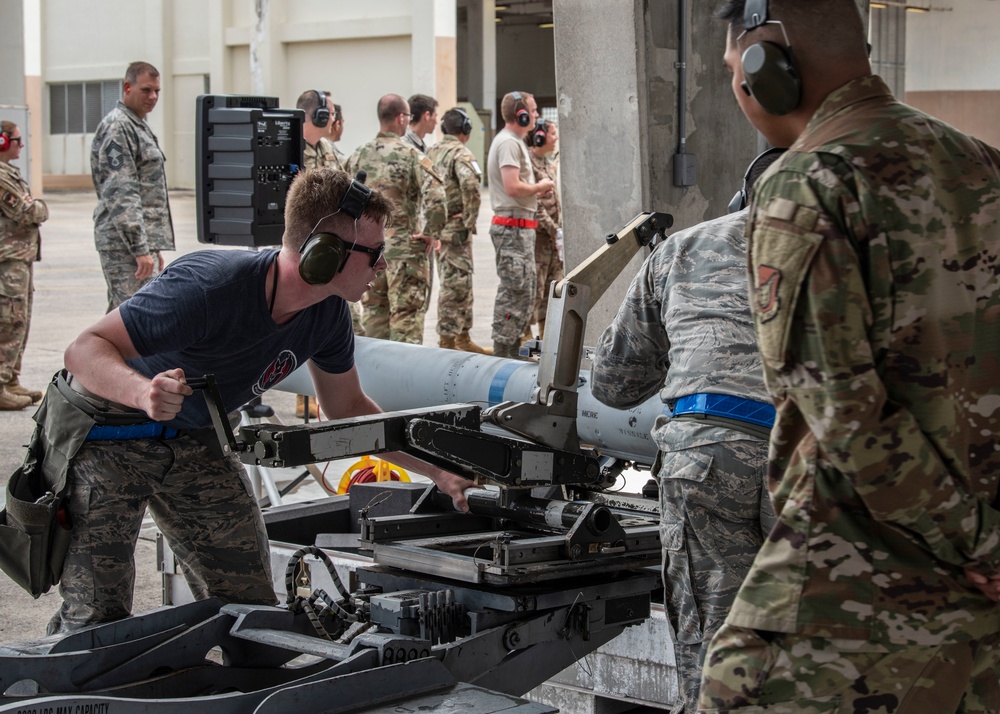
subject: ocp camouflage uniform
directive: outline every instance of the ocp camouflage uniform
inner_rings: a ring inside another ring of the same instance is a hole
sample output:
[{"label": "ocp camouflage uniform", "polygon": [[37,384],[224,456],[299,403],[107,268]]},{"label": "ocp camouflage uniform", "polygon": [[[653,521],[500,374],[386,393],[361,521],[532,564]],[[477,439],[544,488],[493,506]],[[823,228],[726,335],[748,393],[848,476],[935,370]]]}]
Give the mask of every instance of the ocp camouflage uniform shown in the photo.
[{"label": "ocp camouflage uniform", "polygon": [[[91,149],[91,171],[98,202],[94,212],[95,241],[108,287],[108,313],[156,276],[155,253],[166,250],[174,250],[174,236],[164,166],[165,158],[152,131],[146,122],[120,101],[104,118],[96,130]],[[136,256],[154,254],[154,275],[142,280],[135,278]]]},{"label": "ocp camouflage uniform", "polygon": [[[678,398],[708,392],[768,402],[748,304],[744,226],[747,212],[717,218],[669,236],[648,258],[632,282],[620,310],[597,344],[592,367],[592,394],[603,403],[622,409],[638,405],[657,391],[671,409]],[[766,429],[740,422],[665,415],[656,419],[652,435],[659,448],[659,487],[665,606],[672,627],[681,698],[688,712],[695,711],[704,655],[711,637],[722,624],[743,579],[774,520],[765,482],[768,443]]]},{"label": "ocp camouflage uniform", "polygon": [[456,137],[446,134],[442,140],[431,147],[428,154],[444,181],[445,206],[443,210],[447,220],[441,233],[441,247],[437,256],[437,264],[440,281],[437,328],[437,333],[441,336],[454,338],[471,330],[473,314],[473,270],[472,237],[476,232],[476,223],[481,201],[480,194],[481,172],[472,152]]},{"label": "ocp camouflage uniform", "polygon": [[345,166],[348,157],[344,154],[334,142],[330,142],[333,149],[334,154],[337,160],[340,167]]},{"label": "ocp camouflage uniform", "polygon": [[[314,147],[307,142],[303,154],[303,164],[306,169],[313,169],[327,166],[343,171],[343,163],[337,152],[335,144],[322,136]],[[365,336],[365,331],[361,323],[361,307],[360,302],[349,302],[353,328],[356,335]]]},{"label": "ocp camouflage uniform", "polygon": [[[359,169],[367,172],[367,185],[380,190],[393,202],[395,209],[385,232],[388,270],[378,276],[362,300],[364,307],[363,324],[368,336],[419,344],[423,341],[424,317],[428,306],[430,289],[430,261],[424,240],[413,236],[422,233],[437,235],[444,225],[442,181],[429,159],[392,132],[380,132],[373,141],[358,148],[347,161],[346,170],[354,175]],[[426,202],[425,218],[426,226],[422,229],[420,222],[422,202]]]},{"label": "ocp camouflage uniform", "polygon": [[33,288],[33,262],[40,259],[40,224],[49,219],[47,205],[42,199],[35,199],[27,205],[22,197],[30,192],[17,167],[0,161],[0,387],[16,379],[21,369],[21,363],[30,325]]},{"label": "ocp camouflage uniform", "polygon": [[[561,202],[558,190],[554,190],[550,194],[538,197],[538,209],[535,216],[538,222],[535,243],[536,284],[536,299],[534,305],[534,322],[540,325],[540,331],[544,331],[544,326],[551,283],[564,279],[564,266],[557,249],[557,231],[562,228]],[[557,184],[558,165],[556,161],[546,156],[538,156],[529,151],[536,184],[547,177]]]},{"label": "ocp camouflage uniform", "polygon": [[328,139],[321,137],[315,146],[306,142],[303,154],[303,163],[306,169],[312,169],[322,167],[332,167],[338,170],[344,171],[342,161],[338,156],[333,143]]},{"label": "ocp camouflage uniform", "polygon": [[770,488],[779,521],[758,556],[710,653],[700,705],[711,712],[743,707],[780,712],[1000,712],[1000,608],[968,581],[964,567],[988,575],[1000,574],[1000,448],[1000,271],[1000,152],[895,100],[879,77],[852,80],[826,97],[793,147],[759,180],[751,207],[750,250],[754,316],[768,386],[779,409],[771,445]]}]

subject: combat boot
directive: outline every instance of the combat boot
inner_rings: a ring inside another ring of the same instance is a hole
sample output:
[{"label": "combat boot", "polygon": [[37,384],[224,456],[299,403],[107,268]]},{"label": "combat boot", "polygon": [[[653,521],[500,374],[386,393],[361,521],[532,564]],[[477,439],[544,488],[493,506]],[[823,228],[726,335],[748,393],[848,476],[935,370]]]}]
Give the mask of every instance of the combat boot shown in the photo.
[{"label": "combat boot", "polygon": [[463,331],[458,337],[454,338],[454,348],[463,351],[488,355],[493,353],[489,348],[485,348],[475,343],[472,339],[468,331]]},{"label": "combat boot", "polygon": [[42,391],[28,389],[20,385],[18,376],[16,374],[13,379],[6,386],[6,390],[15,395],[27,396],[31,401],[32,404],[40,401],[43,395]]},{"label": "combat boot", "polygon": [[[305,418],[305,395],[296,395],[296,417],[301,418]],[[318,401],[314,398],[309,398],[309,418],[318,419]]]},{"label": "combat boot", "polygon": [[456,338],[452,336],[441,335],[439,338],[439,347],[453,350],[458,349],[456,346]]},{"label": "combat boot", "polygon": [[31,405],[32,401],[29,396],[13,393],[5,387],[0,388],[0,410],[5,411],[16,411],[21,410]]}]

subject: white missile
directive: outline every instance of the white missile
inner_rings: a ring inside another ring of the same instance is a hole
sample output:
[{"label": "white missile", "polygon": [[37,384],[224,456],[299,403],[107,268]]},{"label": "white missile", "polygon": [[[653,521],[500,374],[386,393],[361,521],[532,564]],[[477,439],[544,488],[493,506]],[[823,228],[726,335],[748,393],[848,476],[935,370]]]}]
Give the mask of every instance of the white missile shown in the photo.
[{"label": "white missile", "polygon": [[[356,341],[355,359],[364,391],[386,411],[434,407],[454,403],[472,403],[486,408],[507,401],[530,402],[537,385],[538,364],[446,349],[370,338],[358,337]],[[581,443],[599,448],[603,454],[650,466],[658,450],[650,435],[656,418],[670,411],[657,395],[631,409],[621,410],[604,406],[591,395],[588,371],[579,373],[577,429]],[[307,370],[303,366],[283,381],[276,388],[295,393],[313,395],[314,390]]]}]

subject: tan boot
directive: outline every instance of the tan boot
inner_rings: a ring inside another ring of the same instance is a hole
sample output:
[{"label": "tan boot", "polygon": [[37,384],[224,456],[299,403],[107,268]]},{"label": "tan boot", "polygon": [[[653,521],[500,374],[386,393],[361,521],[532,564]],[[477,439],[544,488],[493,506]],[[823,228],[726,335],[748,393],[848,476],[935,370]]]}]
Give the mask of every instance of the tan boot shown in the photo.
[{"label": "tan boot", "polygon": [[492,354],[492,350],[483,347],[474,342],[471,338],[467,330],[454,339],[454,348],[463,351],[488,355]]},{"label": "tan boot", "polygon": [[531,328],[531,324],[526,326],[523,336],[521,340],[522,344],[525,341],[535,339]]},{"label": "tan boot", "polygon": [[[305,395],[296,395],[296,417],[301,418],[305,418]],[[318,404],[315,398],[309,397],[309,417],[314,419],[318,418]]]},{"label": "tan boot", "polygon": [[4,386],[0,391],[0,410],[5,411],[19,411],[32,404],[31,398],[27,396],[13,393]]},{"label": "tan boot", "polygon": [[447,336],[441,335],[439,338],[439,348],[451,349],[453,350],[457,349],[456,344],[456,338],[451,336]]},{"label": "tan boot", "polygon": [[31,401],[32,404],[40,401],[43,395],[41,391],[28,389],[20,385],[18,376],[15,376],[6,386],[7,391],[16,395],[27,396]]}]

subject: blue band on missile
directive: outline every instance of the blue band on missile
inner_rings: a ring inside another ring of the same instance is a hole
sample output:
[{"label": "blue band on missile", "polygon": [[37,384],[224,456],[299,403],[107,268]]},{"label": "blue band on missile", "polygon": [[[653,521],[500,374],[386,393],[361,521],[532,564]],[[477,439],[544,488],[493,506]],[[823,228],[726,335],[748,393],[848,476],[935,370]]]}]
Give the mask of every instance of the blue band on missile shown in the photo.
[{"label": "blue band on missile", "polygon": [[489,389],[488,399],[491,407],[503,401],[505,389],[511,375],[518,369],[525,365],[518,363],[507,363],[500,368],[493,377]]}]

